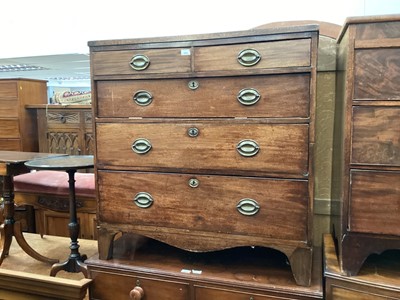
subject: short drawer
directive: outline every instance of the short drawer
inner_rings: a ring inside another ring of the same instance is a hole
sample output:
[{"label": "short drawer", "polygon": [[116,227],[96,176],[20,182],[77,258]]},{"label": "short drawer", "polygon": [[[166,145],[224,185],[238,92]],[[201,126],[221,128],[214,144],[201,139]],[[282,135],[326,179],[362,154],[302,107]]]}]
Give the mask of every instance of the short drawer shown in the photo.
[{"label": "short drawer", "polygon": [[125,51],[115,51],[93,52],[91,58],[93,71],[93,75],[141,75],[163,73],[183,73],[191,71],[191,48],[172,48],[170,49],[148,49]]},{"label": "short drawer", "polygon": [[58,111],[50,111],[48,112],[47,113],[47,120],[48,124],[79,124],[80,122],[80,113],[78,112]]},{"label": "short drawer", "polygon": [[393,166],[400,166],[400,107],[382,107],[360,106],[353,107],[353,126],[352,149],[352,154],[351,163],[356,164],[384,165]]},{"label": "short drawer", "polygon": [[[183,79],[148,80],[108,81],[97,81],[97,87],[98,117],[249,117],[274,117],[278,118],[293,117],[309,118],[310,74],[293,75],[264,76],[254,77],[211,78]],[[197,88],[190,88],[194,83]]]},{"label": "short drawer", "polygon": [[351,171],[350,213],[350,231],[359,232],[394,235],[400,236],[400,172],[384,172],[362,171]]},{"label": "short drawer", "polygon": [[195,49],[194,60],[194,72],[219,71],[234,71],[254,69],[267,69],[293,67],[306,67],[311,65],[311,39],[298,39],[296,40],[270,41],[269,42],[226,45],[203,47],[199,47]]},{"label": "short drawer", "polygon": [[134,225],[185,229],[190,230],[225,233],[302,241],[307,240],[308,182],[304,180],[275,180],[263,178],[251,178],[232,176],[214,176],[185,174],[151,173],[108,171],[98,171],[99,196],[99,217],[101,222],[117,224],[121,223]]},{"label": "short drawer", "polygon": [[17,98],[18,94],[18,86],[16,81],[2,81],[4,82],[0,82],[0,98]]},{"label": "short drawer", "polygon": [[262,295],[258,292],[251,292],[235,291],[226,289],[210,288],[212,287],[195,286],[195,300],[216,300],[220,299],[239,300],[275,300],[279,299],[286,300],[292,299],[295,300],[300,298],[292,298],[280,297],[278,298],[275,296]]},{"label": "short drawer", "polygon": [[21,143],[20,139],[1,139],[0,137],[0,150],[9,151],[20,151],[21,149]]},{"label": "short drawer", "polygon": [[17,99],[16,98],[14,99],[6,100],[0,99],[0,117],[4,118],[16,118],[18,117],[18,113],[19,103]]},{"label": "short drawer", "polygon": [[144,292],[144,296],[142,299],[156,300],[157,299],[164,299],[185,300],[190,299],[189,288],[189,284],[185,283],[154,278],[149,278],[130,272],[122,272],[118,273],[107,270],[91,270],[90,274],[93,281],[90,287],[90,299],[107,300],[126,299],[130,299],[130,293],[138,284]]},{"label": "short drawer", "polygon": [[168,123],[164,121],[154,123],[96,123],[97,157],[97,163],[102,166],[110,166],[120,169],[138,168],[143,169],[183,170],[197,172],[201,171],[206,172],[211,170],[219,173],[259,175],[272,174],[302,178],[307,177],[308,167],[308,124],[246,124],[239,122],[218,122]]},{"label": "short drawer", "polygon": [[354,100],[400,100],[400,48],[383,48],[381,49],[368,49],[356,50],[355,57],[355,73]]},{"label": "short drawer", "polygon": [[18,138],[20,137],[19,128],[19,120],[17,119],[0,119],[0,138]]}]

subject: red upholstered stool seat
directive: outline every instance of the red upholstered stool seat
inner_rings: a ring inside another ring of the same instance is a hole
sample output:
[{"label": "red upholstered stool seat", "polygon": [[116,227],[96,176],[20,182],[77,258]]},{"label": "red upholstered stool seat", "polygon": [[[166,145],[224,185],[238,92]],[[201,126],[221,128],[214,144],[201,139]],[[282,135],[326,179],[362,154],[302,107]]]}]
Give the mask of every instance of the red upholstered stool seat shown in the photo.
[{"label": "red upholstered stool seat", "polygon": [[[69,195],[68,173],[64,171],[38,171],[19,175],[14,177],[14,191],[17,193],[30,193],[44,195],[65,196]],[[95,198],[95,188],[94,173],[76,173],[75,175],[75,189],[76,197],[88,197]]]}]

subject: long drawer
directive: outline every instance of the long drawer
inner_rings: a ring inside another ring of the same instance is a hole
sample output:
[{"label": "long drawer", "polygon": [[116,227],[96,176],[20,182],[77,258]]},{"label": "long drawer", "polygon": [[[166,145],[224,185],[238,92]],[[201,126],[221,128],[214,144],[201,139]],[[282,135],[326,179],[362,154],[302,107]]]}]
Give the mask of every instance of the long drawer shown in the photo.
[{"label": "long drawer", "polygon": [[143,289],[145,297],[142,299],[147,299],[154,300],[158,299],[185,300],[190,299],[189,283],[152,278],[151,276],[146,277],[132,273],[117,273],[112,271],[96,270],[91,270],[91,276],[93,283],[91,286],[91,295],[90,299],[106,300],[127,299],[137,299],[129,296],[131,292],[138,284]]},{"label": "long drawer", "polygon": [[20,137],[19,126],[19,120],[17,119],[0,119],[0,138],[18,138]]},{"label": "long drawer", "polygon": [[294,67],[309,67],[311,63],[311,39],[305,39],[287,40],[252,43],[198,47],[185,46],[173,48],[155,49],[145,49],[114,51],[107,51],[93,52],[92,57],[93,75],[138,75],[171,74],[171,69],[176,74],[193,72],[220,71],[230,71],[247,72],[249,68],[257,70]]},{"label": "long drawer", "polygon": [[150,123],[96,123],[97,162],[100,167],[106,166],[119,169],[140,168],[161,168],[165,170],[184,170],[198,172],[205,172],[212,171],[230,174],[250,174],[254,175],[277,174],[283,176],[303,178],[308,177],[308,124],[257,124],[233,122],[218,122],[214,121],[204,122],[197,121],[191,122],[176,122],[168,123],[164,122]]},{"label": "long drawer", "polygon": [[215,176],[183,174],[148,173],[107,171],[98,171],[99,196],[99,217],[101,222],[129,224],[135,225],[186,229],[191,230],[269,237],[280,239],[298,240],[305,241],[307,236],[308,182],[304,180],[276,180],[260,178],[251,178],[231,176]]},{"label": "long drawer", "polygon": [[354,106],[353,111],[353,126],[352,149],[352,155],[351,162],[354,164],[366,164],[377,165],[400,166],[400,106],[392,107]]},{"label": "long drawer", "polygon": [[396,235],[400,237],[400,172],[387,172],[365,171],[351,171],[351,178],[350,209],[349,207],[350,217],[350,230],[354,232],[362,232],[366,233]]},{"label": "long drawer", "polygon": [[[288,75],[249,77],[215,78],[181,79],[147,80],[103,81],[97,81],[97,108],[99,117],[236,117],[273,117],[277,118],[300,117],[309,118],[310,86],[310,74],[298,74],[296,75]],[[193,83],[196,88],[192,88]]]},{"label": "long drawer", "polygon": [[10,98],[6,100],[0,98],[0,117],[5,118],[14,118],[18,117],[18,101],[15,97],[15,99]]},{"label": "long drawer", "polygon": [[21,147],[21,140],[19,139],[6,139],[0,138],[0,150],[9,151],[20,151]]}]

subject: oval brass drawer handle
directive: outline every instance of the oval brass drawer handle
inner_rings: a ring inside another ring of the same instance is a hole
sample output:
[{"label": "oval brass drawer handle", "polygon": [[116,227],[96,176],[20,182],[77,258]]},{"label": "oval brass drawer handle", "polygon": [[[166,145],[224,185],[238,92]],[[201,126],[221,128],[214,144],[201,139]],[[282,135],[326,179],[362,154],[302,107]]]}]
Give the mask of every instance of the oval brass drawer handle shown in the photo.
[{"label": "oval brass drawer handle", "polygon": [[261,96],[257,90],[252,88],[246,88],[248,89],[243,89],[240,91],[239,92],[237,96],[237,100],[243,105],[248,106],[254,105],[255,104],[260,100]]},{"label": "oval brass drawer handle", "polygon": [[256,141],[252,140],[243,140],[239,142],[236,148],[239,154],[245,157],[252,157],[256,155],[259,152],[260,148]]},{"label": "oval brass drawer handle", "polygon": [[143,299],[144,295],[144,291],[140,286],[136,286],[135,288],[130,291],[129,296],[131,300],[139,300]]},{"label": "oval brass drawer handle", "polygon": [[134,152],[138,154],[145,154],[151,150],[152,148],[152,146],[149,140],[143,138],[139,138],[133,142],[132,147],[131,147]]},{"label": "oval brass drawer handle", "polygon": [[145,90],[139,90],[133,95],[133,99],[136,104],[142,106],[146,106],[152,103],[153,97],[151,93]]},{"label": "oval brass drawer handle", "polygon": [[251,216],[256,214],[259,212],[260,208],[259,204],[254,199],[248,198],[244,198],[239,201],[236,207],[239,213],[243,214],[241,215]]},{"label": "oval brass drawer handle", "polygon": [[152,197],[149,193],[144,192],[140,192],[136,194],[134,198],[134,202],[138,207],[143,208],[148,208],[152,205],[154,201]]},{"label": "oval brass drawer handle", "polygon": [[150,64],[150,59],[145,55],[139,54],[134,56],[133,56],[129,64],[134,70],[138,71],[145,70]]},{"label": "oval brass drawer handle", "polygon": [[237,59],[240,64],[246,67],[254,66],[255,65],[261,60],[261,56],[259,52],[257,50],[253,49],[244,49],[246,50],[242,50],[238,55]]}]

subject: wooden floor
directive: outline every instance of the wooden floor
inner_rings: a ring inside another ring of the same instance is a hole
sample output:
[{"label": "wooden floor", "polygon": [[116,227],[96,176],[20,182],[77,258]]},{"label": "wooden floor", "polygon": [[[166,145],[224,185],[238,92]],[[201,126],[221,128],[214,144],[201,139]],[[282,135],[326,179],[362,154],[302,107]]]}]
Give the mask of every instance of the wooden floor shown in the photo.
[{"label": "wooden floor", "polygon": [[[5,269],[49,276],[50,273],[51,265],[46,263],[41,262],[34,259],[25,253],[19,246],[15,239],[13,239],[9,254],[4,260],[0,267],[3,271]],[[53,236],[44,236],[42,239],[39,234],[28,233],[24,233],[24,236],[30,246],[39,253],[47,257],[59,259],[61,263],[67,258],[70,252],[69,246],[70,242],[69,238]],[[79,242],[80,248],[79,250],[81,254],[86,254],[89,258],[97,253],[97,241],[93,240],[81,240]],[[69,279],[80,280],[84,278],[83,273],[68,273],[64,271],[58,272],[56,277]],[[89,299],[88,296],[84,299]]]}]

